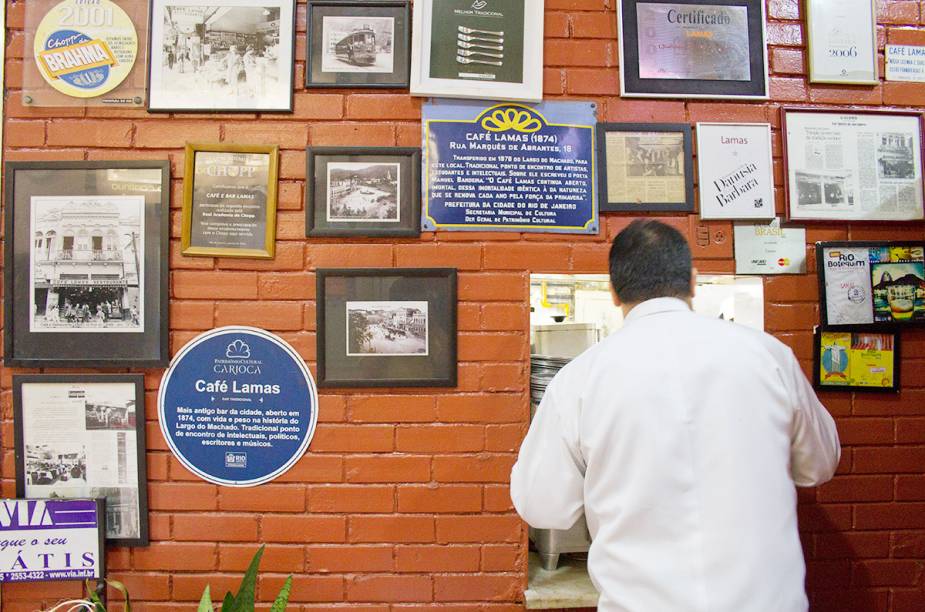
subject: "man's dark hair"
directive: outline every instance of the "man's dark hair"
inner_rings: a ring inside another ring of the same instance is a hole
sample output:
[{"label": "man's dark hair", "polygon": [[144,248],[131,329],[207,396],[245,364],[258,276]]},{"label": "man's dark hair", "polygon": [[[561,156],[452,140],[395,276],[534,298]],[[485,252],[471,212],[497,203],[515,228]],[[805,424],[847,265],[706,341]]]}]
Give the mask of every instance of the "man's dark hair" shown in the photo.
[{"label": "man's dark hair", "polygon": [[689,298],[691,294],[692,257],[689,245],[683,235],[676,229],[666,224],[653,220],[637,219],[615,237],[610,251],[609,266],[612,286],[620,301],[627,304],[634,304],[661,297]]}]

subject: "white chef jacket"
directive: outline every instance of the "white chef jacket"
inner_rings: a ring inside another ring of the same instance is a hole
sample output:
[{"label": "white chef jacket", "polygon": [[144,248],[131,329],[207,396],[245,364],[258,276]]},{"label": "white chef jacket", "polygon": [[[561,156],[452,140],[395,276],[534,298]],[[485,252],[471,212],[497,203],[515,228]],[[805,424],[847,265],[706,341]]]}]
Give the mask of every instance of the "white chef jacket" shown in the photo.
[{"label": "white chef jacket", "polygon": [[591,578],[601,595],[598,609],[604,612],[789,612],[808,609],[804,586],[805,566],[797,529],[795,485],[812,486],[832,478],[841,451],[833,419],[819,402],[791,350],[772,336],[736,324],[694,314],[683,300],[659,297],[639,304],[628,314],[623,328],[573,360],[550,382],[512,470],[511,495],[517,511],[532,527],[554,529],[569,529],[584,512],[593,541],[587,561]]}]

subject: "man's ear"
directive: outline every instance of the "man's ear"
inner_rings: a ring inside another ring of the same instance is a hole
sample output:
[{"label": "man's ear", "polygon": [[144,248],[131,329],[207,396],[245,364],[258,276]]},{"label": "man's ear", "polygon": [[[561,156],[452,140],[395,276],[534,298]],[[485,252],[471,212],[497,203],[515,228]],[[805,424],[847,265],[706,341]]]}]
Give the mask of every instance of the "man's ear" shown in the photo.
[{"label": "man's ear", "polygon": [[691,273],[690,290],[690,294],[692,298],[696,295],[697,281],[698,275],[699,273],[696,267],[692,267]]},{"label": "man's ear", "polygon": [[616,293],[612,285],[609,286],[609,287],[612,300],[613,304],[618,308],[622,307],[623,304]]}]

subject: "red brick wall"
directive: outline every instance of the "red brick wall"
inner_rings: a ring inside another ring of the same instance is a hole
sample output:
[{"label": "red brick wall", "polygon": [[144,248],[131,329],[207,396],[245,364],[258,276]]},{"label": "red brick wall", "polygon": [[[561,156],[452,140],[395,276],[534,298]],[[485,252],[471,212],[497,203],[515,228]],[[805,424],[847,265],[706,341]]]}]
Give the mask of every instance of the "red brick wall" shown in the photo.
[{"label": "red brick wall", "polygon": [[[318,430],[310,451],[294,469],[271,485],[243,490],[216,487],[191,476],[168,452],[157,425],[154,396],[162,371],[146,371],[152,545],[146,548],[110,550],[112,575],[126,582],[143,612],[191,609],[207,581],[219,592],[235,582],[258,543],[268,543],[258,597],[267,602],[289,572],[295,573],[294,610],[519,610],[525,581],[525,530],[511,508],[506,481],[528,418],[528,272],[604,272],[608,240],[630,219],[610,215],[598,237],[548,237],[537,234],[442,233],[422,235],[419,240],[305,240],[303,214],[305,145],[419,145],[420,101],[401,91],[297,91],[295,115],[148,115],[144,111],[29,109],[21,105],[24,0],[8,2],[5,159],[171,159],[173,171],[171,279],[171,345],[174,351],[197,333],[218,325],[251,323],[281,333],[313,366],[315,358],[315,268],[345,266],[450,266],[460,268],[459,389],[323,392]],[[800,515],[809,567],[808,585],[815,611],[925,610],[925,333],[904,333],[903,391],[899,396],[829,394],[823,399],[837,419],[845,450],[839,474],[831,484],[800,494]],[[801,4],[798,0],[768,0],[772,102],[746,103],[622,100],[618,95],[615,0],[547,0],[545,95],[595,100],[605,121],[769,121],[774,125],[777,180],[782,185],[779,108],[781,104],[850,104],[901,106],[925,105],[925,85],[884,82],[873,88],[812,87],[806,82]],[[272,263],[178,256],[183,149],[186,140],[281,144],[282,150],[277,257]],[[812,327],[818,320],[816,280],[813,275],[766,280],[766,325],[810,364]],[[696,217],[669,217],[691,237],[701,271],[733,272],[730,223],[700,224]],[[925,2],[881,0],[879,42],[925,44]],[[925,238],[922,224],[881,226],[828,224],[810,227],[807,240]],[[73,585],[4,586],[3,611],[30,611],[77,592]],[[5,369],[2,378],[2,495],[14,496],[10,375]],[[300,4],[296,83],[303,82],[305,6]]]}]

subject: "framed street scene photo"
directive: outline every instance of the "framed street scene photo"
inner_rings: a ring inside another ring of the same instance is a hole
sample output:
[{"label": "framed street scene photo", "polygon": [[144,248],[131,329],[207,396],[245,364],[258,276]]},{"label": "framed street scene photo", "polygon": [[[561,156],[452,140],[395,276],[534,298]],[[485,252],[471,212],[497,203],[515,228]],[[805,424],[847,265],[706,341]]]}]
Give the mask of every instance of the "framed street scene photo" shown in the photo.
[{"label": "framed street scene photo", "polygon": [[814,353],[814,385],[817,389],[861,391],[898,391],[900,371],[899,363],[899,333],[860,332],[821,330],[817,328],[815,332]]},{"label": "framed street scene photo", "polygon": [[65,374],[13,376],[16,479],[16,493],[18,498],[106,498],[106,536],[111,544],[126,546],[144,546],[148,544],[148,510],[145,450],[144,375],[100,375]]},{"label": "framed street scene photo", "polygon": [[538,102],[542,100],[544,7],[544,0],[417,0],[413,6],[413,40],[410,90],[412,95]]},{"label": "framed street scene photo", "polygon": [[620,70],[622,95],[628,97],[721,98],[767,99],[768,95],[765,0],[617,0],[620,29]]},{"label": "framed street scene photo", "polygon": [[410,64],[410,4],[406,1],[353,1],[311,0],[308,4],[305,87],[351,87],[405,88],[409,86]]},{"label": "framed street scene photo", "polygon": [[877,31],[876,0],[806,0],[808,52],[808,58],[810,81],[814,83],[861,85],[876,85],[879,81],[877,45]]},{"label": "framed street scene photo", "polygon": [[293,112],[294,33],[296,0],[151,0],[150,33],[148,111],[155,112]]},{"label": "framed street scene photo", "polygon": [[597,123],[598,168],[601,212],[694,211],[692,144],[692,130],[688,124],[675,124]]},{"label": "framed street scene photo", "polygon": [[212,144],[186,144],[181,245],[183,255],[272,259],[275,255],[276,215],[278,191],[278,167],[279,151],[277,146],[255,146]]},{"label": "framed street scene photo", "polygon": [[416,148],[382,147],[353,148],[331,147],[312,147],[307,150],[306,227],[308,236],[374,236],[415,237],[420,234],[421,199],[421,150]]},{"label": "framed street scene photo", "polygon": [[701,219],[773,219],[775,215],[774,181],[771,142],[771,125],[765,124],[696,123],[697,139],[698,181]]},{"label": "framed street scene photo", "polygon": [[822,242],[816,244],[817,269],[819,275],[823,327],[830,329],[843,326],[870,327],[925,325],[925,242],[857,242]]},{"label": "framed street scene photo", "polygon": [[318,269],[317,277],[318,385],[324,387],[455,387],[457,379],[457,274],[455,269]]},{"label": "framed street scene photo", "polygon": [[922,133],[922,115],[917,112],[857,112],[845,110],[799,109],[784,108],[783,113],[784,160],[787,186],[788,219],[805,221],[909,221],[925,219],[925,203],[923,199]]},{"label": "framed street scene photo", "polygon": [[6,215],[4,289],[4,365],[21,367],[160,367],[168,362],[168,285],[169,161],[64,161],[60,162],[7,162],[4,183]]}]

